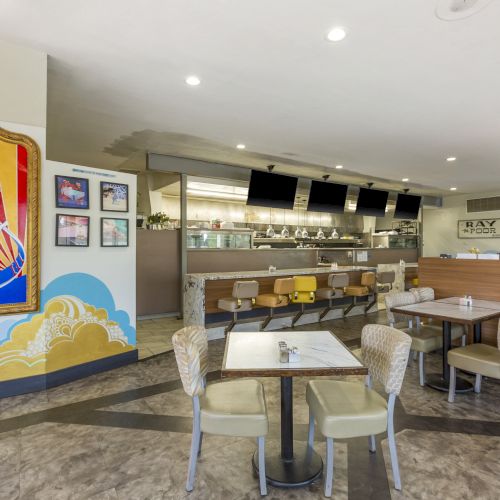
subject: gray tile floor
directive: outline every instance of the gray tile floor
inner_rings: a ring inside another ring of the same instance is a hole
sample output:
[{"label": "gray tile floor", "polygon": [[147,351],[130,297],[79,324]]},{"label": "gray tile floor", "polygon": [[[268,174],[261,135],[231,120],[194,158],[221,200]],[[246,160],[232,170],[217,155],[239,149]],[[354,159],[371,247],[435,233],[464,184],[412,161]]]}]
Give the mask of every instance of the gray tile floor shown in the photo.
[{"label": "gray tile floor", "polygon": [[174,333],[183,326],[182,320],[177,319],[174,315],[174,317],[164,317],[153,319],[138,319],[137,324],[137,343],[139,359],[143,359],[172,350],[171,338]]},{"label": "gray tile floor", "polygon": [[[0,400],[0,499],[183,499],[259,499],[257,484],[249,462],[256,444],[250,439],[209,436],[205,439],[194,492],[187,494],[184,489],[190,441],[191,415],[190,399],[183,392],[172,351],[166,352],[134,364],[43,392]],[[393,487],[384,435],[379,437],[377,454],[368,453],[366,439],[341,440],[336,445],[334,499],[497,499],[500,486],[498,471],[500,455],[499,383],[486,379],[481,394],[459,394],[454,405],[447,404],[445,394],[419,387],[417,365],[413,362],[407,369],[404,386],[396,407],[397,440],[404,491],[397,493]],[[320,328],[330,328],[351,347],[358,346],[361,327],[368,322],[385,322],[385,316],[380,313],[323,323]],[[267,449],[269,453],[278,446],[280,414],[279,380],[263,378],[271,423]],[[294,404],[295,440],[305,441],[307,429],[307,407],[304,397],[307,378],[294,379]],[[269,489],[269,499],[322,499],[321,483],[306,488],[291,490]],[[219,381],[224,340],[210,342],[209,382]],[[437,353],[428,360],[428,371],[439,370],[440,357]],[[324,458],[325,446],[318,435],[317,449]],[[300,329],[316,329],[319,325],[309,325]]]}]

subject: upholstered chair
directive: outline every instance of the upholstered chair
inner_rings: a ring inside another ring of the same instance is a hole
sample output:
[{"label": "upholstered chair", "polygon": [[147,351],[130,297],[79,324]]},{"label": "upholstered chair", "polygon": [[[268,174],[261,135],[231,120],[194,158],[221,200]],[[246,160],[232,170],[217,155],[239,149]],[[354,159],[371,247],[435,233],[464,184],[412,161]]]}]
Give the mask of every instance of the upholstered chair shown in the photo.
[{"label": "upholstered chair", "polygon": [[310,303],[314,303],[316,299],[317,281],[315,276],[294,276],[294,291],[292,295],[292,303],[298,303],[302,307],[292,320],[292,328],[305,312],[305,304]]},{"label": "upholstered chair", "polygon": [[252,309],[259,291],[259,283],[254,280],[247,281],[235,281],[233,285],[232,296],[225,298],[218,299],[218,307],[219,309],[233,313],[233,319],[226,327],[224,331],[225,335],[230,332],[238,322],[238,313],[251,310]]},{"label": "upholstered chair", "polygon": [[456,386],[456,370],[458,369],[473,373],[475,374],[474,392],[480,393],[481,387],[482,376],[484,376],[500,380],[500,321],[497,332],[497,347],[481,343],[476,343],[449,350],[447,355],[448,363],[450,366],[450,379],[448,400],[450,403],[454,402]]},{"label": "upholstered chair", "polygon": [[361,281],[360,285],[348,285],[344,291],[346,296],[352,297],[352,303],[348,306],[344,312],[346,316],[355,306],[361,304],[357,301],[359,297],[371,297],[371,300],[362,302],[365,306],[364,312],[367,313],[370,308],[377,302],[376,279],[376,274],[373,272],[364,272],[361,276]]},{"label": "upholstered chair", "polygon": [[[329,311],[333,309],[333,301],[336,299],[340,299],[344,297],[344,290],[349,284],[349,275],[346,273],[337,273],[328,275],[328,287],[318,289],[316,293],[316,297],[321,300],[328,300],[329,305],[320,314],[319,319],[322,320],[327,315]],[[344,314],[344,310],[342,308],[342,314]]]},{"label": "upholstered chair", "polygon": [[262,307],[268,307],[270,312],[266,319],[265,319],[261,325],[261,330],[264,330],[269,323],[273,318],[275,308],[286,307],[290,303],[295,287],[295,282],[293,278],[280,278],[275,280],[273,289],[273,293],[259,294],[256,298],[256,305]]},{"label": "upholstered chair", "polygon": [[380,271],[382,272],[377,272],[376,276],[377,284],[377,293],[387,293],[391,291],[393,287],[396,277],[395,271]]},{"label": "upholstered chair", "polygon": [[[393,422],[395,400],[401,389],[412,340],[406,333],[384,325],[371,324],[364,327],[362,331],[361,342],[362,358],[369,371],[365,384],[360,383],[329,380],[313,380],[308,383],[306,391],[306,399],[309,406],[309,423],[308,446],[313,447],[314,439],[315,423],[326,440],[327,446],[324,492],[325,496],[330,497],[332,493],[334,448],[334,439],[340,439],[367,436],[371,453],[376,451],[375,435],[387,432],[393,474],[396,489],[401,490],[401,485]],[[382,384],[388,396],[388,401],[372,389],[372,377]]]},{"label": "upholstered chair", "polygon": [[268,420],[263,385],[255,380],[243,379],[206,385],[206,378],[208,367],[208,351],[206,330],[202,327],[192,326],[177,331],[171,338],[183,387],[186,394],[192,398],[193,410],[193,424],[191,448],[186,486],[186,491],[192,491],[194,487],[197,459],[200,453],[203,433],[231,436],[257,437],[260,492],[262,496],[267,494],[265,470],[265,437],[268,432]]}]

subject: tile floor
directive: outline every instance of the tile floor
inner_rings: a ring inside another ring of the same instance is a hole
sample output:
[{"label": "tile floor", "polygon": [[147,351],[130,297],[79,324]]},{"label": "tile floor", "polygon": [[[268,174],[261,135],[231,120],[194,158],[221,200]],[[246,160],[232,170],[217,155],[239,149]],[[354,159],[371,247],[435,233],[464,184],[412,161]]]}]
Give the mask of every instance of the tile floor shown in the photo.
[{"label": "tile floor", "polygon": [[171,338],[174,333],[183,326],[182,320],[177,319],[174,315],[173,317],[161,317],[153,319],[137,319],[137,343],[139,359],[143,359],[172,350]]}]

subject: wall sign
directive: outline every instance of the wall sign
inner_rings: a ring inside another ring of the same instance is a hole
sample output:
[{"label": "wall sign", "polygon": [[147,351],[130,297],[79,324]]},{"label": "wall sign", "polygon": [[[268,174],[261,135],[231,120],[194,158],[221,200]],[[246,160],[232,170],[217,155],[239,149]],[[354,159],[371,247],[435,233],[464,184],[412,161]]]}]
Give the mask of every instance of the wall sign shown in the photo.
[{"label": "wall sign", "polygon": [[500,219],[472,219],[468,220],[458,220],[458,238],[463,239],[500,238]]}]

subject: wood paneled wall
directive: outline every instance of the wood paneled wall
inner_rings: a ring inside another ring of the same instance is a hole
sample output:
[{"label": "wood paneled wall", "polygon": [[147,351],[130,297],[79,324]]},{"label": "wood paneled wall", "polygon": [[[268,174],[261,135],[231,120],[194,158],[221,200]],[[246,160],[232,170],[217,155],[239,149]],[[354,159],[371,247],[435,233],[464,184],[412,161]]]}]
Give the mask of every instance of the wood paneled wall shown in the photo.
[{"label": "wood paneled wall", "polygon": [[[442,298],[457,296],[471,295],[473,298],[500,301],[500,261],[456,259],[420,258],[418,272],[419,286],[432,287],[435,291],[436,298]],[[483,342],[497,346],[497,335],[498,319],[483,322]]]}]

